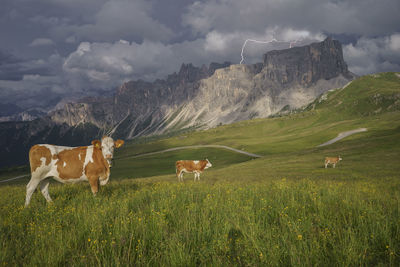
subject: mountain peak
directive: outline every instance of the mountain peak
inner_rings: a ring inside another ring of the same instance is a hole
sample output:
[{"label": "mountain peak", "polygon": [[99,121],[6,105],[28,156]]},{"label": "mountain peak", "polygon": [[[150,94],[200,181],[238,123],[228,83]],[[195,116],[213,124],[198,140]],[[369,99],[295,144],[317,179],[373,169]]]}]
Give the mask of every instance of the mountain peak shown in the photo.
[{"label": "mountain peak", "polygon": [[344,61],[343,56],[342,47],[339,41],[335,40],[328,36],[324,41],[317,43],[313,43],[309,45],[282,50],[275,50],[265,53],[263,62],[270,79],[279,83],[289,85],[292,83],[297,82],[305,86],[309,86],[319,80],[322,79],[328,80],[341,74],[345,76],[349,76],[347,65]]}]

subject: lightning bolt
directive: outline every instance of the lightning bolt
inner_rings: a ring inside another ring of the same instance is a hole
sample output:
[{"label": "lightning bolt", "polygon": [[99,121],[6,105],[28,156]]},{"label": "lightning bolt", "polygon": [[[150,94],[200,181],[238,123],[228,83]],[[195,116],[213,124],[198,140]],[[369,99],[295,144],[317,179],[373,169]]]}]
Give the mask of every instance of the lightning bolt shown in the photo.
[{"label": "lightning bolt", "polygon": [[296,43],[300,41],[301,40],[297,40],[299,39],[292,41],[288,42],[284,41],[278,41],[277,39],[273,38],[269,41],[263,41],[252,39],[246,39],[242,46],[241,53],[241,59],[240,64],[242,64],[244,60],[244,50],[247,43],[247,42],[251,42],[263,44],[269,44],[274,42],[279,43],[289,43],[289,48],[292,48]]}]

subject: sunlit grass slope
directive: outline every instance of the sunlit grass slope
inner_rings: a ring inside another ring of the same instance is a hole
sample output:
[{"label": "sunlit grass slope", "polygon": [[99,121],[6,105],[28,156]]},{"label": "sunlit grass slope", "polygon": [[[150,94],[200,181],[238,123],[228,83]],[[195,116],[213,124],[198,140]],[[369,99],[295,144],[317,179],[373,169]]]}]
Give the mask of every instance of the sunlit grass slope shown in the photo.
[{"label": "sunlit grass slope", "polygon": [[400,119],[397,115],[400,108],[400,78],[394,73],[385,73],[375,76],[363,76],[344,89],[334,91],[327,94],[310,105],[305,111],[286,116],[268,119],[256,119],[223,126],[205,131],[189,133],[175,137],[144,144],[131,144],[125,147],[119,155],[139,154],[145,152],[154,151],[177,146],[199,144],[221,144],[247,150],[252,152],[265,154],[297,151],[317,145],[336,136],[339,132],[360,127],[366,127],[372,130],[386,128],[393,128],[391,124],[398,125]]},{"label": "sunlit grass slope", "polygon": [[[310,172],[321,171],[324,157],[341,155],[345,159],[341,163],[342,167],[354,172],[369,173],[367,166],[374,166],[374,169],[395,175],[399,167],[400,160],[397,156],[400,148],[400,79],[397,73],[384,73],[361,77],[345,88],[330,92],[318,99],[303,111],[286,116],[267,119],[256,119],[218,127],[211,130],[189,133],[171,138],[159,140],[143,144],[129,143],[119,151],[115,162],[116,170],[120,162],[123,167],[115,173],[117,177],[145,177],[150,176],[147,171],[142,172],[135,168],[141,164],[151,164],[155,170],[154,175],[173,173],[175,160],[184,158],[193,159],[201,159],[207,157],[211,160],[218,160],[212,169],[207,170],[211,175],[217,168],[232,165],[233,173],[247,168],[252,169],[258,167],[266,170],[265,172],[255,171],[256,175],[269,177],[295,175],[306,177]],[[218,153],[229,153],[218,150],[207,149],[203,154],[192,150],[186,152],[182,150],[175,154],[167,153],[142,159],[129,157],[138,154],[162,150],[179,146],[217,144],[229,146],[265,156],[263,158],[235,166],[234,163],[252,159],[246,156],[240,156],[242,160],[235,161],[230,159],[223,163],[218,161],[227,156],[220,157]],[[367,132],[355,134],[326,147],[317,148],[317,146],[337,136],[341,132],[358,128],[368,128]],[[233,175],[231,179],[238,179],[238,175]],[[130,166],[138,171],[131,171]],[[357,170],[354,164],[359,164]],[[155,172],[160,168],[164,170]],[[216,173],[226,172],[221,170]]]},{"label": "sunlit grass slope", "polygon": [[[110,184],[102,188],[96,197],[91,196],[89,184],[64,185],[52,184],[49,191],[55,203],[47,204],[39,192],[34,193],[30,207],[23,209],[26,182],[0,186],[0,265],[34,265],[47,266],[64,265],[211,266],[400,266],[400,77],[395,72],[360,77],[344,89],[329,92],[300,112],[280,117],[245,121],[204,131],[183,134],[171,138],[139,143],[128,142],[116,155]],[[197,159],[208,158],[214,165],[202,174],[200,182],[193,182],[193,175],[186,174],[184,183],[176,182],[174,162],[178,159]],[[132,156],[174,147],[200,144],[222,144],[264,156],[256,159],[227,150],[204,148],[182,150],[138,158]],[[368,127],[368,132],[357,133],[326,147],[316,146],[336,137],[339,132]],[[324,157],[340,155],[344,159],[334,168],[324,169]],[[13,177],[10,172],[0,177]],[[15,169],[14,173],[22,173],[22,169]]]}]

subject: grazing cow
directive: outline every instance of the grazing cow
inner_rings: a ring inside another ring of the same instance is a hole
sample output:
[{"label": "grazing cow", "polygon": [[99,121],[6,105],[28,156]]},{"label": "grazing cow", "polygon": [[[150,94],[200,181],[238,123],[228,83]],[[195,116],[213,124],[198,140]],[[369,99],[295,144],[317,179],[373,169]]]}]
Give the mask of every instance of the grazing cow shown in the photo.
[{"label": "grazing cow", "polygon": [[334,169],[336,165],[339,161],[343,160],[342,159],[339,155],[338,157],[326,157],[325,160],[325,168],[327,168],[328,164],[332,164]]},{"label": "grazing cow", "polygon": [[56,180],[62,183],[74,183],[82,181],[89,181],[92,192],[95,196],[98,191],[98,184],[105,185],[109,180],[111,163],[114,151],[114,147],[119,149],[124,143],[123,139],[115,141],[110,137],[105,136],[100,140],[94,140],[90,146],[74,147],[68,147],[45,144],[35,145],[29,150],[29,157],[31,172],[31,179],[27,186],[25,206],[29,205],[31,197],[38,185],[43,195],[48,202],[52,201],[48,191],[49,181],[48,177],[52,177]]},{"label": "grazing cow", "polygon": [[183,174],[184,172],[189,173],[194,173],[194,181],[196,181],[196,177],[199,181],[200,179],[200,174],[206,169],[212,167],[212,165],[209,161],[208,159],[204,160],[180,160],[176,162],[176,173],[178,180],[183,182]]}]

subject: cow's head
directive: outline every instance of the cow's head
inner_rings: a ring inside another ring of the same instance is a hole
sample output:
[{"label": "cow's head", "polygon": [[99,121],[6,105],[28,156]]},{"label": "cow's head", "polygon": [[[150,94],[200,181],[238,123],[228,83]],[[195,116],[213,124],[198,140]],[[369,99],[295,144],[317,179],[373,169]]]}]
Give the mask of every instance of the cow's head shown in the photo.
[{"label": "cow's head", "polygon": [[205,168],[209,168],[213,166],[212,165],[211,162],[207,159],[206,158],[207,163]]},{"label": "cow's head", "polygon": [[103,156],[107,161],[110,167],[112,166],[112,162],[114,150],[114,148],[118,148],[122,146],[124,143],[124,141],[119,139],[115,141],[110,137],[106,136],[104,136],[101,140],[101,142],[97,140],[92,141],[92,144],[96,147],[101,149]]},{"label": "cow's head", "polygon": [[339,155],[338,157],[338,161],[341,161],[342,159]]}]

